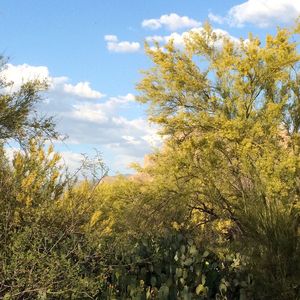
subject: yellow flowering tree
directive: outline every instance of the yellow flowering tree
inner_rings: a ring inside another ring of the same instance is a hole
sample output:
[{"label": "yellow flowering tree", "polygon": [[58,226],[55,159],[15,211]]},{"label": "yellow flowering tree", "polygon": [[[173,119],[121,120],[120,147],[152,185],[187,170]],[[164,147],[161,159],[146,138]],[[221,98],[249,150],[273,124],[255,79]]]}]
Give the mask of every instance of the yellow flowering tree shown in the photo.
[{"label": "yellow flowering tree", "polygon": [[[257,287],[262,286],[258,293],[262,299],[290,299],[299,293],[300,264],[299,225],[300,168],[299,147],[300,126],[299,119],[300,102],[299,85],[300,76],[298,71],[300,59],[298,51],[297,30],[279,29],[274,36],[268,35],[264,43],[250,34],[247,40],[234,41],[215,32],[207,24],[201,32],[192,32],[186,36],[184,49],[177,49],[171,40],[163,49],[158,45],[154,49],[146,45],[146,50],[153,62],[153,67],[145,72],[145,76],[138,86],[141,93],[138,101],[149,104],[149,116],[151,121],[159,125],[166,140],[165,149],[153,157],[154,165],[147,170],[156,178],[165,178],[165,186],[171,188],[179,196],[184,195],[182,204],[190,209],[190,217],[194,216],[204,231],[211,227],[227,233],[227,240],[232,241],[248,260],[256,279]],[[220,220],[224,226],[220,226]]]}]

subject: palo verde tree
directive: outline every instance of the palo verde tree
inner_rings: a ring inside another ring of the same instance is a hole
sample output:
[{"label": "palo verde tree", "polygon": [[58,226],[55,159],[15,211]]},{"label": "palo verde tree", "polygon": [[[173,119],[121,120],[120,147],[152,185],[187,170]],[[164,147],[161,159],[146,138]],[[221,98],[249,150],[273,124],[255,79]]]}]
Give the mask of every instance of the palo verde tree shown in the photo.
[{"label": "palo verde tree", "polygon": [[[0,299],[91,299],[97,292],[101,284],[94,271],[95,267],[90,257],[94,246],[93,241],[89,242],[89,236],[84,231],[94,211],[91,202],[90,189],[87,183],[81,187],[75,188],[74,183],[64,171],[58,155],[51,146],[45,150],[45,142],[49,142],[57,136],[52,119],[39,116],[35,111],[35,105],[41,98],[41,92],[47,87],[46,83],[38,81],[24,83],[20,88],[16,89],[13,82],[9,84],[0,72],[0,224]],[[16,151],[10,161],[5,154],[5,143],[15,140],[21,147],[20,151]]]},{"label": "palo verde tree", "polygon": [[[146,50],[154,64],[146,73],[138,88],[141,92],[139,102],[148,103],[150,120],[158,124],[166,141],[164,149],[152,157],[154,162],[148,171],[154,178],[165,178],[165,184],[172,188],[172,192],[184,197],[183,203],[189,210],[188,216],[198,221],[203,231],[210,229],[211,236],[214,237],[213,228],[221,222],[226,228],[226,247],[233,246],[235,250],[241,252],[254,276],[257,299],[296,299],[300,294],[300,245],[299,235],[300,205],[299,201],[300,191],[300,92],[299,85],[300,81],[299,66],[300,58],[297,41],[299,29],[279,29],[275,35],[267,35],[264,42],[250,34],[247,40],[234,41],[216,32],[207,24],[201,31],[191,33],[184,38],[185,48],[177,49],[171,40],[163,49],[159,45],[154,49],[146,44]],[[216,240],[211,239],[212,244],[216,244]]]},{"label": "palo verde tree", "polygon": [[[46,136],[48,138],[57,138],[58,134],[55,130],[53,119],[51,117],[41,116],[35,111],[35,106],[41,99],[41,92],[47,89],[47,82],[44,80],[37,80],[26,82],[17,90],[13,89],[14,83],[9,81],[0,73],[0,142],[2,143],[10,139],[12,139],[18,142],[23,143],[38,134]],[[0,72],[4,70],[6,67],[6,59],[0,56]]]}]

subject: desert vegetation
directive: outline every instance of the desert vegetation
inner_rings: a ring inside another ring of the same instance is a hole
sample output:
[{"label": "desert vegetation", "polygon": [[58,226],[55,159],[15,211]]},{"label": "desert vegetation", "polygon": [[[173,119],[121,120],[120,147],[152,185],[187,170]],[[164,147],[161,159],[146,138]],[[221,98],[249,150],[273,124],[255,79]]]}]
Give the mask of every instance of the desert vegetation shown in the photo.
[{"label": "desert vegetation", "polygon": [[[1,77],[0,115],[0,299],[248,299],[300,299],[300,101],[299,46],[297,42],[299,26],[288,29],[282,27],[262,41],[250,34],[247,40],[233,41],[214,32],[210,25],[206,25],[202,32],[191,32],[185,39],[185,49],[178,49],[171,40],[166,46],[145,47],[145,51],[153,63],[137,87],[139,103],[147,103],[149,120],[157,124],[164,141],[161,148],[149,155],[149,163],[144,166],[135,166],[136,174],[130,178],[121,176],[112,181],[103,181],[108,169],[100,159],[82,164],[92,176],[80,177],[67,173],[50,143],[59,137],[52,119],[39,116],[35,107],[48,83],[37,81],[26,83],[18,91],[8,92],[10,83]],[[11,140],[20,145],[11,160],[4,151]],[[6,62],[2,57],[2,69]]]}]

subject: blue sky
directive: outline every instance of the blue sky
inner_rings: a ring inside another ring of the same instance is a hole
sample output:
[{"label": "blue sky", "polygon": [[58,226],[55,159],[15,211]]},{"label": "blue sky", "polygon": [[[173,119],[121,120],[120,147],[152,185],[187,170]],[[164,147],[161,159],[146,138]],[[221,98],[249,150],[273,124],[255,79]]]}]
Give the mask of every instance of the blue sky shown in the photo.
[{"label": "blue sky", "polygon": [[144,155],[159,144],[159,138],[156,134],[156,128],[147,124],[145,113],[145,108],[134,101],[135,86],[141,77],[140,70],[148,68],[150,63],[143,51],[143,42],[153,36],[162,43],[172,36],[180,47],[181,35],[191,29],[200,28],[205,21],[209,20],[215,29],[233,38],[246,37],[249,30],[262,37],[268,32],[274,32],[276,25],[289,25],[300,14],[300,0],[252,0],[232,1],[212,0],[208,1],[194,0],[154,0],[150,1],[132,0],[59,0],[44,1],[36,0],[1,0],[0,5],[0,53],[10,58],[6,76],[17,84],[36,77],[46,77],[51,82],[49,91],[45,96],[45,101],[39,107],[40,112],[56,115],[59,130],[69,135],[69,139],[63,144],[58,143],[55,148],[60,151],[71,168],[75,168],[82,152],[91,153],[95,147],[100,151],[112,174],[118,172],[127,173],[131,171],[127,168],[129,161],[142,161]]}]

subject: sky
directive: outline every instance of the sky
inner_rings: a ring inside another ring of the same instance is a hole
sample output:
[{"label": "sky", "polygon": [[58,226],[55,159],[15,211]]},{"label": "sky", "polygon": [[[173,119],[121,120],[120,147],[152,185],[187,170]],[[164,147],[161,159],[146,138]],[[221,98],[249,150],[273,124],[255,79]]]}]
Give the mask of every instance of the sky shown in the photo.
[{"label": "sky", "polygon": [[135,86],[142,77],[141,71],[150,67],[151,63],[144,53],[144,42],[157,41],[163,45],[172,37],[176,45],[181,48],[183,44],[182,36],[191,30],[200,30],[204,22],[209,21],[216,31],[233,39],[242,37],[246,39],[250,31],[262,38],[268,33],[274,33],[277,26],[290,26],[300,13],[300,0],[181,0],[53,0],[49,1],[33,0],[0,0],[0,54],[9,58],[7,68],[2,71],[7,79],[14,82],[16,88],[28,80],[40,78],[49,81],[49,89],[43,96],[43,101],[37,106],[41,114],[54,116],[59,132],[69,137],[65,142],[56,142],[55,147],[71,170],[75,170],[79,166],[82,152],[92,156],[96,149],[101,153],[104,161],[110,170],[110,174],[134,172],[129,168],[131,162],[143,163],[143,157],[161,144],[161,139],[157,132],[157,127],[147,121],[146,106],[135,102]]}]

